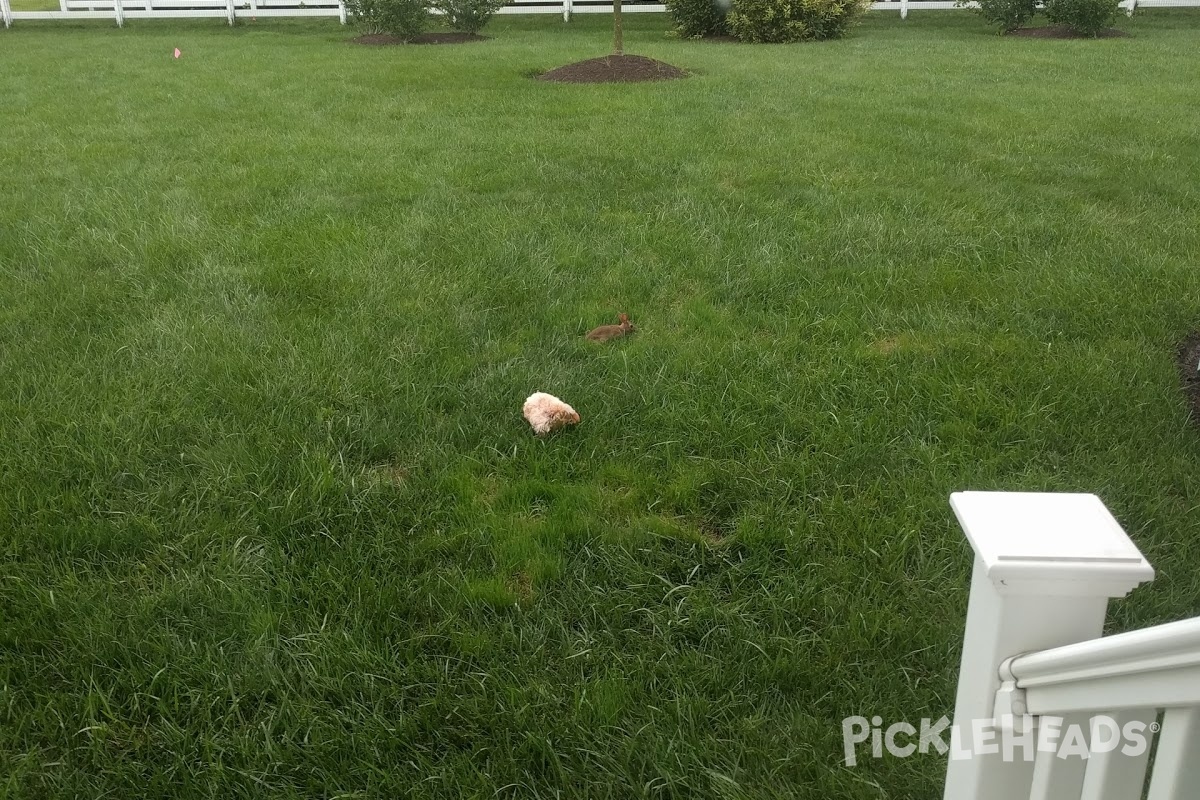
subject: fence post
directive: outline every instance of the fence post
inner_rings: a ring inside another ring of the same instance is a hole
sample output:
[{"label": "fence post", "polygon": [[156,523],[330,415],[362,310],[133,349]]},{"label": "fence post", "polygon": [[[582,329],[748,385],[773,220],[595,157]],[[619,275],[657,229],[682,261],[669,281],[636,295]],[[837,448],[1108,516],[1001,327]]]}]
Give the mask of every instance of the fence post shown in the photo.
[{"label": "fence post", "polygon": [[0,0],[0,15],[3,19],[4,25],[6,29],[11,27],[12,22],[11,9],[9,0]]},{"label": "fence post", "polygon": [[122,0],[114,0],[114,8],[116,23],[119,28],[123,28],[124,18],[124,12],[122,2]]},{"label": "fence post", "polygon": [[347,9],[345,0],[339,0],[338,5],[340,22],[343,26],[347,24]]},{"label": "fence post", "polygon": [[1127,16],[1132,17],[1135,12],[1136,8],[1137,0],[1128,0]]},{"label": "fence post", "polygon": [[902,20],[906,20],[908,13],[908,0],[900,0],[900,15]]},{"label": "fence post", "polygon": [[[1012,800],[1030,795],[1035,766],[1019,752],[1005,762],[997,726],[993,726],[1000,663],[1011,656],[1101,637],[1109,598],[1122,597],[1139,584],[1153,579],[1153,569],[1097,496],[1089,494],[1056,494],[1005,492],[959,492],[951,495],[951,506],[975,553],[954,716],[959,758],[952,748],[944,792],[944,800]],[[1018,716],[1025,712],[1018,708],[1011,710]]]},{"label": "fence post", "polygon": [[569,22],[572,10],[572,0],[563,0],[563,22]]},{"label": "fence post", "polygon": [[234,0],[226,0],[227,6],[227,16],[228,24],[232,27],[235,23],[235,13]]}]

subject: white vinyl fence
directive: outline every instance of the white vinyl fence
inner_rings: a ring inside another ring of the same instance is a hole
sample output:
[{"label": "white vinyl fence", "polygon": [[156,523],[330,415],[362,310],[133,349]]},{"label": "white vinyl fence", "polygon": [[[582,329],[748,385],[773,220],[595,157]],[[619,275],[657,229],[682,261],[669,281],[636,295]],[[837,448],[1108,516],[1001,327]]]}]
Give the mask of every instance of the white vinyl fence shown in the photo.
[{"label": "white vinyl fence", "polygon": [[[7,29],[14,21],[34,20],[112,19],[120,27],[126,19],[201,18],[207,17],[224,18],[232,26],[239,17],[337,17],[344,24],[348,21],[345,0],[58,0],[60,9],[53,11],[13,11],[9,0],[0,0],[0,14]],[[611,0],[515,0],[498,12],[502,14],[561,14],[565,22],[574,14],[612,13]],[[910,10],[941,10],[957,8],[955,0],[882,0],[871,5],[872,10],[899,12],[901,18],[906,18]],[[1134,8],[1200,6],[1200,0],[1122,0],[1121,6],[1132,15]],[[633,1],[621,4],[625,13],[665,12],[665,7],[662,3]]]},{"label": "white vinyl fence", "polygon": [[[1108,601],[1152,579],[1155,572],[1096,495],[963,492],[952,495],[951,504],[975,553],[954,719],[958,757],[952,748],[944,792],[944,800],[1143,800],[1195,800],[1200,797],[1200,617],[1103,638]],[[1066,746],[1072,729],[1080,740]],[[1136,735],[1141,730],[1144,747],[1138,748]]]},{"label": "white vinyl fence", "polygon": [[[60,8],[55,11],[12,11],[9,0],[0,0],[0,7],[6,28],[15,20],[113,19],[119,27],[126,19],[165,18],[225,18],[231,26],[238,18],[279,17],[337,17],[345,25],[348,15],[344,0],[58,0]],[[612,0],[515,0],[497,12],[503,14],[561,14],[566,22],[575,13],[612,13]],[[622,3],[624,13],[665,12],[665,6],[660,3],[634,1]]]}]

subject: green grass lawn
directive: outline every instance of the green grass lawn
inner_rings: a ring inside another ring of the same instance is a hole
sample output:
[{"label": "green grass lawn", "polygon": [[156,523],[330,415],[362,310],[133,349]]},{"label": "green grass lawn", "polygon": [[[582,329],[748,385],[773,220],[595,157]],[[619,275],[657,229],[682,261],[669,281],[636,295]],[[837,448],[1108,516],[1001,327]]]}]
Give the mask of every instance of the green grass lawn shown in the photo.
[{"label": "green grass lawn", "polygon": [[[1188,424],[1172,357],[1175,343],[1200,322],[1200,105],[1200,12],[1154,10],[1123,24],[1132,38],[1074,42],[1000,38],[968,13],[875,14],[842,43],[758,47],[670,41],[661,16],[627,17],[627,48],[694,71],[688,81],[624,86],[545,85],[524,75],[606,52],[608,19],[499,18],[487,43],[455,47],[358,48],[335,22],[225,22],[20,23],[0,39],[0,772],[6,797],[517,797],[934,798],[945,766],[934,755],[842,766],[840,720],[853,713],[916,721],[951,713],[971,558],[946,501],[959,488],[1098,492],[1158,569],[1158,581],[1115,606],[1114,631],[1196,614],[1200,592],[1200,433]],[[519,415],[532,390],[555,392],[581,411],[579,428],[540,442]],[[641,326],[634,338],[598,347],[581,336],[624,310]]]},{"label": "green grass lawn", "polygon": [[[10,0],[10,6],[13,11],[52,11],[59,10],[60,6],[56,0]],[[23,26],[28,23],[17,22],[15,24]]]}]

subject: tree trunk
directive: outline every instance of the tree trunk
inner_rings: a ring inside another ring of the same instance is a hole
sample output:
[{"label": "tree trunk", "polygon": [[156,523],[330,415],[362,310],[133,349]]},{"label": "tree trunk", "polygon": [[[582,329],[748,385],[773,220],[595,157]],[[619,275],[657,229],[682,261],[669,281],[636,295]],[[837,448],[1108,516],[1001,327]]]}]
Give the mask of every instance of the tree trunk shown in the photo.
[{"label": "tree trunk", "polygon": [[614,34],[614,55],[623,55],[623,40],[622,17],[621,13],[622,9],[621,0],[613,0]]}]

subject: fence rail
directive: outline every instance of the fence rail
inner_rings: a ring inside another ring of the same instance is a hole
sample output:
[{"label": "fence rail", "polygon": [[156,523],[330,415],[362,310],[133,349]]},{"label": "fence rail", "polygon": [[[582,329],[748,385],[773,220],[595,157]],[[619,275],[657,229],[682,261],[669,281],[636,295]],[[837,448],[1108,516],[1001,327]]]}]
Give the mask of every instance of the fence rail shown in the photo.
[{"label": "fence rail", "polygon": [[[309,3],[298,0],[143,0],[59,0],[60,9],[41,11],[12,11],[10,0],[0,0],[0,14],[7,29],[14,21],[47,20],[113,19],[119,28],[128,19],[223,18],[232,26],[239,17],[336,17],[345,25],[348,15],[344,0],[315,0]],[[565,22],[575,14],[600,14],[613,12],[612,3],[604,0],[517,0],[499,10],[499,14],[561,14]],[[897,12],[905,20],[910,11],[947,10],[960,7],[954,0],[880,0],[871,4],[870,10]],[[1121,7],[1130,15],[1137,8],[1180,7],[1200,7],[1200,0],[1122,0]],[[666,11],[665,4],[639,1],[622,3],[623,13],[661,13]]]},{"label": "fence rail", "polygon": [[1001,680],[1011,687],[1000,691],[1020,694],[1019,702],[1029,714],[1056,714],[1133,709],[1150,707],[1163,708],[1173,705],[1200,706],[1200,617],[1012,658],[1000,666]]}]

